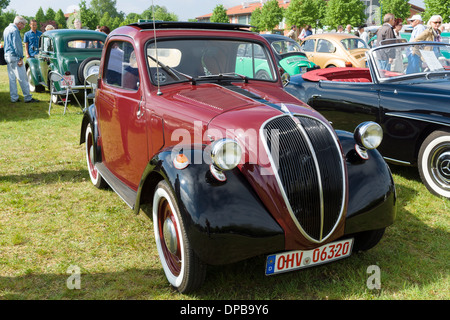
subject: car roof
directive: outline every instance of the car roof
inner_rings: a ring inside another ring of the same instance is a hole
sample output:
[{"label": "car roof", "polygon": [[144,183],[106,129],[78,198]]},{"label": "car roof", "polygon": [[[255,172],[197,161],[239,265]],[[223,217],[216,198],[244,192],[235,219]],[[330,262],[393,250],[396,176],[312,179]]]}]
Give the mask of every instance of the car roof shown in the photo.
[{"label": "car roof", "polygon": [[261,36],[262,36],[268,40],[272,41],[279,40],[296,41],[292,39],[283,35],[275,34],[261,34]]},{"label": "car roof", "polygon": [[253,26],[248,25],[244,24],[222,23],[202,22],[194,22],[172,21],[159,21],[145,20],[134,23],[128,25],[133,26],[142,29],[198,29],[221,30],[234,30],[245,31],[250,32],[250,30]]},{"label": "car roof", "polygon": [[356,36],[351,34],[343,33],[323,33],[321,34],[317,34],[308,36],[305,40],[314,38],[315,39],[319,38],[328,39],[333,39],[337,41],[339,41],[345,38],[360,38]]}]

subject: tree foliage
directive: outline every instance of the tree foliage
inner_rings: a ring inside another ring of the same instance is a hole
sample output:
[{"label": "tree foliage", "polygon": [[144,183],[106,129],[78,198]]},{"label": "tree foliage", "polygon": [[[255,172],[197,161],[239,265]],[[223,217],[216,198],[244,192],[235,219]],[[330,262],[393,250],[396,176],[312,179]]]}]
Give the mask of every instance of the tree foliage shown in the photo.
[{"label": "tree foliage", "polygon": [[425,8],[425,12],[423,16],[424,17],[422,17],[425,23],[434,15],[441,15],[442,18],[444,23],[448,23],[450,20],[449,18],[450,14],[450,0],[424,0]]},{"label": "tree foliage", "polygon": [[296,25],[302,27],[307,25],[316,26],[314,25],[322,26],[322,21],[325,16],[326,6],[326,0],[292,0],[287,8],[286,8],[284,16],[288,25]]},{"label": "tree foliage", "polygon": [[176,14],[168,12],[166,8],[167,7],[156,5],[152,6],[151,6],[147,9],[140,15],[140,19],[142,19],[153,20],[153,14],[154,16],[154,20],[166,21],[176,21],[178,20],[178,16]]},{"label": "tree foliage", "polygon": [[227,15],[227,10],[221,3],[214,8],[210,21],[212,22],[223,23],[229,23],[229,19]]},{"label": "tree foliage", "polygon": [[280,7],[277,0],[270,0],[263,4],[261,11],[261,30],[266,30],[270,31],[274,29],[283,19],[284,13],[284,9]]},{"label": "tree foliage", "polygon": [[80,5],[79,3],[80,11],[80,19],[82,23],[82,26],[89,29],[95,30],[98,24],[98,19],[96,14],[89,8],[88,8],[85,0],[81,0]]},{"label": "tree foliage", "polygon": [[394,14],[395,18],[407,19],[411,15],[410,10],[410,5],[408,1],[406,0],[380,0],[380,4],[382,9],[382,14],[383,16],[388,13],[390,13]]},{"label": "tree foliage", "polygon": [[55,21],[57,25],[57,28],[66,28],[66,18],[65,20],[64,12],[60,9],[56,12],[55,17]]},{"label": "tree foliage", "polygon": [[365,10],[365,6],[363,2],[359,0],[329,0],[328,3],[323,24],[335,28],[340,25],[345,25],[349,24],[355,26],[362,24],[366,20]]}]

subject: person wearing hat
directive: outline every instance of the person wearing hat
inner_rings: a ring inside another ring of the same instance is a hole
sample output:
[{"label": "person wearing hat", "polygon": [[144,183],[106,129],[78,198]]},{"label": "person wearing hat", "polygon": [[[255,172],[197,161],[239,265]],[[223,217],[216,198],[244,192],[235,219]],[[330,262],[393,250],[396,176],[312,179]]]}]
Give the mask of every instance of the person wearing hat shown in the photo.
[{"label": "person wearing hat", "polygon": [[411,34],[410,42],[415,41],[413,40],[427,28],[423,25],[423,23],[422,19],[420,15],[416,14],[417,15],[414,15],[410,18],[408,20],[413,28],[413,30]]}]

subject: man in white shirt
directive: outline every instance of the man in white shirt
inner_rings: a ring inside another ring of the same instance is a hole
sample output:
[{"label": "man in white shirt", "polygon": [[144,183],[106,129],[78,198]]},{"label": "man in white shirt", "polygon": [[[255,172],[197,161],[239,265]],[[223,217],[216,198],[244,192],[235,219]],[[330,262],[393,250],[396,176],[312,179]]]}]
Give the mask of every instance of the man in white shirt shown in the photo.
[{"label": "man in white shirt", "polygon": [[415,38],[427,28],[423,25],[423,23],[422,19],[420,15],[414,15],[409,19],[408,20],[413,28],[413,30],[411,34],[410,42],[414,41]]}]

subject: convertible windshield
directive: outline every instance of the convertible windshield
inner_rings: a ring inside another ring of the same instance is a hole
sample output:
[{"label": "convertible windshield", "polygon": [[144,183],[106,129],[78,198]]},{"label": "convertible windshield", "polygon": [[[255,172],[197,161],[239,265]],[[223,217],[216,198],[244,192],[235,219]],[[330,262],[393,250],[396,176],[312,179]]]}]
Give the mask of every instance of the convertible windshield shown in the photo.
[{"label": "convertible windshield", "polygon": [[450,44],[431,42],[418,42],[416,43],[408,43],[404,44],[383,46],[373,49],[370,55],[372,62],[375,67],[379,80],[401,80],[405,78],[412,78],[419,77],[424,79],[424,81],[436,76],[446,76],[450,71]]},{"label": "convertible windshield", "polygon": [[205,77],[210,77],[211,81],[237,79],[257,79],[262,80],[275,81],[277,77],[273,64],[265,47],[257,43],[242,41],[231,41],[212,39],[194,39],[184,40],[174,40],[160,41],[156,44],[153,42],[147,45],[146,51],[150,75],[153,83],[163,85],[176,82],[200,79],[204,81]]}]

